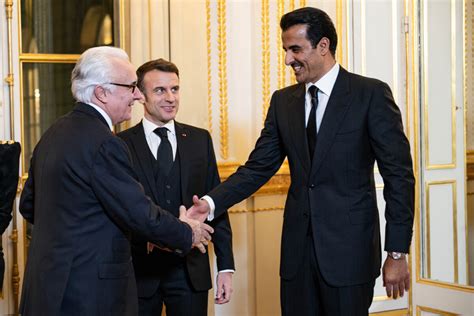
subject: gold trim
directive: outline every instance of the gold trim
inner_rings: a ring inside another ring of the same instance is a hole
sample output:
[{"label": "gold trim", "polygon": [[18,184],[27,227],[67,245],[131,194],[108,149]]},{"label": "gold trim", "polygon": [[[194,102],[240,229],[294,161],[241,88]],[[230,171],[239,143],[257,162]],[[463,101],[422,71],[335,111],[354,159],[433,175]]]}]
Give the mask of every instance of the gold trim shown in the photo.
[{"label": "gold trim", "polygon": [[410,315],[409,310],[410,309],[397,309],[399,310],[382,311],[384,312],[371,313],[368,315],[373,316],[405,316]]},{"label": "gold trim", "polygon": [[38,62],[59,63],[76,63],[80,56],[80,54],[38,54],[27,53],[23,54],[20,54],[19,60],[25,62]]},{"label": "gold trim", "polygon": [[[342,34],[346,34],[343,31],[343,13],[342,0],[337,0],[336,3],[336,32],[339,36],[339,38]],[[336,55],[336,59],[341,63],[343,59],[343,51],[342,46],[341,44],[338,50],[337,48]]]},{"label": "gold trim", "polygon": [[[464,151],[466,152],[467,146],[467,110],[468,104],[467,97],[468,93],[467,86],[467,44],[466,45],[467,37],[467,3],[463,0],[463,15],[462,19],[463,37],[463,75],[462,73],[463,81],[463,125]],[[466,272],[466,284],[470,284],[470,270],[469,257],[470,253],[469,248],[469,222],[468,211],[467,190],[468,168],[465,161],[464,176],[464,192],[467,192],[464,195],[464,228],[465,234]],[[464,157],[466,161],[466,159],[466,155]],[[474,22],[474,15],[473,20]]]},{"label": "gold trim", "polygon": [[218,40],[219,62],[219,89],[220,111],[220,138],[221,146],[220,150],[222,160],[228,160],[228,107],[227,84],[227,76],[226,33],[226,0],[218,0]]},{"label": "gold trim", "polygon": [[453,231],[453,269],[453,273],[454,283],[458,283],[458,253],[457,230],[457,184],[456,180],[443,180],[441,181],[434,181],[426,182],[425,186],[426,206],[426,219],[425,223],[426,225],[425,229],[426,233],[426,250],[425,250],[427,257],[427,278],[431,279],[431,243],[430,236],[431,232],[430,219],[430,186],[451,184],[452,190],[452,197],[453,205],[452,203]]},{"label": "gold trim", "polygon": [[[405,130],[408,139],[411,140],[410,129],[411,125],[410,116],[410,100],[413,102],[413,111],[415,111],[415,100],[410,99],[410,83],[415,87],[415,81],[413,76],[410,81],[410,70],[409,65],[411,65],[413,73],[415,68],[414,63],[414,57],[412,53],[410,56],[410,33],[415,37],[415,29],[414,16],[410,9],[409,0],[404,0],[404,14],[406,18],[406,21],[410,22],[408,32],[405,32],[404,36],[405,44],[405,92],[406,114]],[[411,289],[408,293],[408,315],[411,315],[413,310],[413,260],[410,255],[408,259],[408,268],[410,272],[409,276]],[[417,185],[415,185],[415,208],[418,206],[418,192]],[[416,211],[415,209],[414,219],[415,223],[417,220]],[[417,152],[418,148],[415,146],[412,152]],[[418,241],[418,235],[415,235],[415,240]],[[416,170],[416,161],[414,161],[414,167]],[[416,145],[416,135],[414,135]],[[415,178],[417,173],[415,169]],[[412,44],[412,48],[416,46]],[[415,256],[415,262],[416,260],[416,254]],[[414,88],[413,91],[416,91]],[[412,94],[415,95],[415,92]]]},{"label": "gold trim", "polygon": [[455,316],[460,315],[460,314],[444,311],[442,310],[429,307],[421,306],[422,305],[417,305],[416,308],[416,314],[417,316],[421,316],[421,313],[422,311],[432,313],[436,313],[437,315],[448,316]]},{"label": "gold trim", "polygon": [[361,36],[360,40],[361,50],[361,75],[365,76],[366,74],[366,0],[360,0],[361,11],[360,16],[361,14],[361,20],[360,24],[361,28]]},{"label": "gold trim", "polygon": [[300,0],[300,7],[305,7],[306,5],[306,0]]},{"label": "gold trim", "polygon": [[437,281],[423,278],[417,278],[417,283],[435,287],[449,289],[454,290],[471,293],[474,293],[474,287],[469,285],[462,285],[453,283]]},{"label": "gold trim", "polygon": [[[147,1],[148,13],[148,45],[149,47],[148,52],[149,54],[148,59],[152,59],[153,54],[152,53],[152,48],[153,38],[152,33],[154,36],[154,34],[151,23],[152,19],[152,7],[151,0],[149,0]],[[169,60],[171,59],[171,56],[168,56]],[[170,31],[169,29],[168,32]]]},{"label": "gold trim", "polygon": [[270,66],[269,68],[270,60],[270,51],[269,24],[269,0],[262,0],[262,10],[261,14],[262,30],[262,90],[262,100],[263,104],[262,106],[263,110],[262,115],[262,121],[264,121],[268,110],[269,105],[270,93]]},{"label": "gold trim", "polygon": [[[455,69],[452,64],[455,64],[455,34],[455,30],[451,30],[451,67],[452,71],[451,82],[451,140],[451,146],[452,162],[445,164],[430,164],[429,143],[429,133],[428,119],[429,115],[428,106],[428,99],[427,92],[429,91],[428,86],[428,35],[428,15],[425,8],[425,0],[421,2],[421,10],[423,17],[423,30],[422,34],[423,45],[422,49],[423,61],[422,65],[423,81],[423,85],[424,91],[423,91],[424,123],[424,138],[425,142],[424,145],[426,170],[449,169],[456,168],[456,140],[455,115],[456,107],[453,100],[455,91]],[[451,16],[451,23],[455,23],[455,19]],[[451,3],[451,15],[453,14],[453,7]]]},{"label": "gold trim", "polygon": [[253,208],[245,209],[232,209],[232,208],[228,210],[228,213],[232,214],[247,213],[255,213],[260,212],[273,211],[280,210],[284,211],[284,206],[275,206],[273,207],[259,208],[251,209]]},{"label": "gold trim", "polygon": [[392,31],[392,44],[394,44],[393,50],[392,61],[392,72],[393,70],[392,78],[393,92],[392,90],[393,97],[397,104],[400,104],[399,99],[398,68],[399,65],[398,60],[398,47],[400,46],[400,42],[398,38],[400,20],[397,17],[397,9],[398,1],[391,1],[392,6],[391,8],[392,14],[391,19],[392,17],[392,23],[391,27]]},{"label": "gold trim", "polygon": [[[13,0],[7,0],[4,2],[7,21],[7,34],[8,56],[8,74],[5,80],[8,85],[9,96],[8,100],[10,108],[10,138],[15,140],[15,122],[14,118],[15,114],[14,97],[13,56],[13,40],[12,42],[13,30],[12,24],[13,16]],[[20,284],[20,280],[18,264],[18,239],[17,220],[16,203],[15,200],[13,204],[12,225],[11,235],[9,237],[12,242],[12,268],[11,273],[13,305],[14,314],[18,313],[19,290]],[[3,296],[3,283],[2,285],[2,298]]]},{"label": "gold trim", "polygon": [[[295,0],[290,0],[289,3],[289,12],[293,11],[295,8]],[[276,24],[279,25],[279,24],[280,23]],[[283,1],[284,3],[284,0]]]},{"label": "gold trim", "polygon": [[[278,89],[282,89],[286,84],[286,74],[285,57],[285,53],[283,49],[281,49],[282,45],[282,41],[281,37],[282,33],[280,27],[277,27],[277,46],[276,44],[277,52],[277,56],[278,60],[277,63],[278,64],[277,68],[278,72]],[[278,0],[277,7],[277,20],[278,20],[276,25],[278,25],[281,18],[284,13],[284,0]],[[294,1],[292,1],[293,5],[294,7]],[[291,9],[291,3],[290,5],[290,11]]]},{"label": "gold trim", "polygon": [[[291,181],[290,173],[288,164],[286,161],[280,168],[278,172],[264,185],[255,193],[254,192],[254,196],[265,195],[283,194],[287,194]],[[219,173],[223,182],[225,180],[236,171],[240,164],[236,163],[224,163],[226,162],[218,164]]]},{"label": "gold trim", "polygon": [[207,55],[207,79],[208,83],[207,85],[208,91],[207,89],[208,99],[207,107],[208,113],[208,129],[210,134],[212,135],[212,78],[212,74],[211,70],[212,65],[211,60],[211,15],[210,0],[206,0],[206,33]]}]

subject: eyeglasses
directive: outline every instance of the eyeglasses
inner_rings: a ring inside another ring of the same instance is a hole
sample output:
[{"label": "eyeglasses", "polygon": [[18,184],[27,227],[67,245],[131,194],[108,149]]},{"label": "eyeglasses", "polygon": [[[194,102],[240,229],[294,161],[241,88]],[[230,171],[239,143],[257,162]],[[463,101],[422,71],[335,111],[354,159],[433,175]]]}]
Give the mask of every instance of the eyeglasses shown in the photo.
[{"label": "eyeglasses", "polygon": [[115,85],[118,86],[125,87],[131,89],[131,92],[134,93],[134,92],[137,87],[137,82],[133,82],[132,84],[126,84],[116,83],[110,82],[109,84]]}]

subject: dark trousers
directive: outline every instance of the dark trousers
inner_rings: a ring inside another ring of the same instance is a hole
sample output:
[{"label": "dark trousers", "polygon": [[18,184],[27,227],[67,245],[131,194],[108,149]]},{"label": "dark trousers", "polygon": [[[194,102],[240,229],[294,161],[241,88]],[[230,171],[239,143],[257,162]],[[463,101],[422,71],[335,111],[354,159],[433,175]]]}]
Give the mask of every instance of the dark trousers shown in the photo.
[{"label": "dark trousers", "polygon": [[139,316],[160,316],[164,304],[166,308],[166,315],[171,316],[206,316],[208,303],[208,291],[202,291],[198,292],[193,290],[183,264],[170,268],[165,275],[161,278],[159,288],[152,297],[146,298],[139,297]]},{"label": "dark trousers", "polygon": [[373,297],[373,288],[375,284],[375,280],[371,282],[363,284],[345,287],[333,287],[326,283],[321,274],[314,250],[314,244],[312,236],[308,235],[306,239],[305,253],[302,266],[300,266],[296,276],[290,280],[281,279],[281,307],[283,316],[301,316],[305,315],[318,316],[367,316]]}]

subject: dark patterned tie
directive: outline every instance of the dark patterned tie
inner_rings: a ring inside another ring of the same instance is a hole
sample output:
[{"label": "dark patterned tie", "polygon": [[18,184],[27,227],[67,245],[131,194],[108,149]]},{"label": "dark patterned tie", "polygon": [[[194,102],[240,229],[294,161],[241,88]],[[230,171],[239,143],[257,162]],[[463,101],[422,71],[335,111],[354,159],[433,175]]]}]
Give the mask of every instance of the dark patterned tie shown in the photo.
[{"label": "dark patterned tie", "polygon": [[157,157],[158,167],[162,174],[166,176],[168,175],[171,169],[173,162],[173,157],[172,148],[167,135],[168,129],[164,127],[155,128],[154,132],[160,137],[161,141],[157,151]]},{"label": "dark patterned tie", "polygon": [[313,160],[314,153],[316,145],[317,136],[316,119],[316,110],[318,106],[318,88],[313,85],[307,90],[310,94],[312,107],[310,112],[306,129],[307,138],[308,142],[308,147],[310,155],[310,160]]}]

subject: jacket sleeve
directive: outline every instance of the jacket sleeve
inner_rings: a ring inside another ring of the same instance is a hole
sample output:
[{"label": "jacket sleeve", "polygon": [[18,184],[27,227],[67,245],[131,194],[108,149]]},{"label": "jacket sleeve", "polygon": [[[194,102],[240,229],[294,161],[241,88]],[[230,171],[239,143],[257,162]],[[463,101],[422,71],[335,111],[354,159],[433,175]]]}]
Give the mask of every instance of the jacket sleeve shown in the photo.
[{"label": "jacket sleeve", "polygon": [[[215,219],[210,223],[215,230],[212,239],[217,260],[217,267],[219,271],[230,269],[235,270],[234,260],[232,246],[232,232],[228,213],[226,208],[219,211],[222,215]],[[206,181],[206,191],[208,191],[219,185],[220,181],[212,140],[208,132],[207,134],[208,158],[208,169]]]},{"label": "jacket sleeve", "polygon": [[125,143],[116,136],[105,141],[101,146],[96,155],[93,166],[91,183],[94,192],[107,213],[116,224],[157,244],[173,249],[179,253],[185,254],[190,251],[192,244],[192,232],[189,226],[155,204],[145,194],[143,188],[135,179],[128,150]]},{"label": "jacket sleeve", "polygon": [[399,109],[393,99],[391,91],[387,84],[380,82],[374,91],[369,110],[369,121],[368,125],[371,145],[374,151],[379,169],[384,181],[384,198],[386,202],[385,216],[386,220],[385,239],[385,250],[408,253],[412,237],[412,232],[414,212],[414,189],[415,181],[413,173],[409,142],[404,133]]},{"label": "jacket sleeve", "polygon": [[259,189],[263,185],[278,171],[286,156],[286,154],[282,146],[277,124],[278,119],[276,109],[279,90],[273,94],[264,126],[254,148],[245,164],[239,167],[236,172],[225,181],[207,194],[213,199],[216,207],[215,218],[221,215],[222,209],[226,209],[239,202],[247,198]]}]

